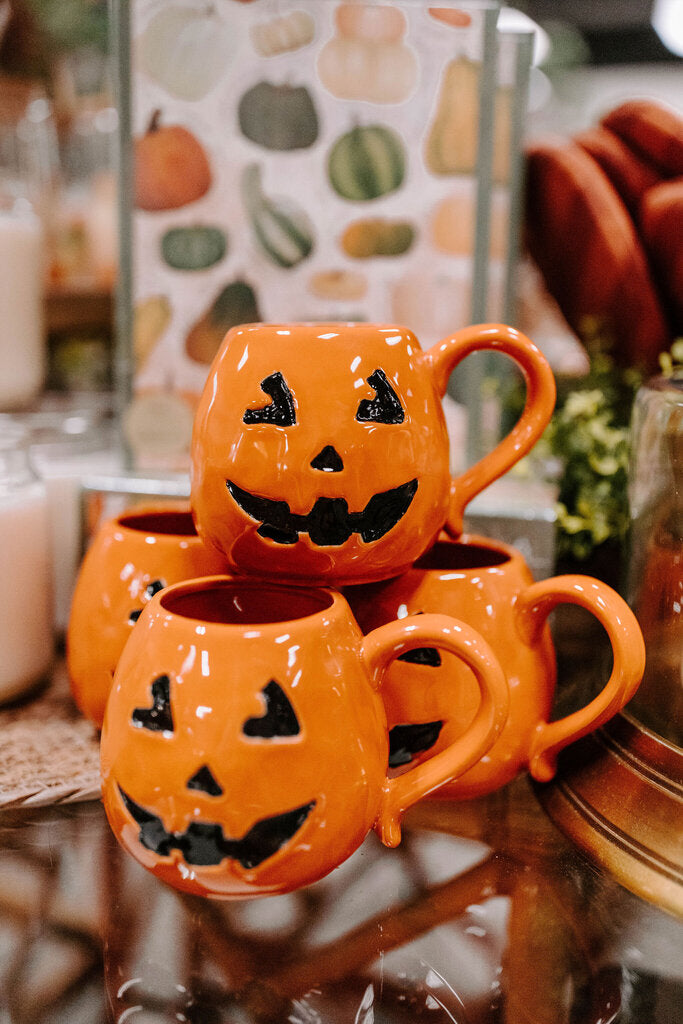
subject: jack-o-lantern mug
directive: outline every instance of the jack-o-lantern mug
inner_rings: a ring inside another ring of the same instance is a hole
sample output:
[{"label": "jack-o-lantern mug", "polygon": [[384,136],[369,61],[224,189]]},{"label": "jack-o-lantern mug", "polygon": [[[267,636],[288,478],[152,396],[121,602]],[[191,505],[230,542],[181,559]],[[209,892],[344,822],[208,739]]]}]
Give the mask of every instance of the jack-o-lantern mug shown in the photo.
[{"label": "jack-o-lantern mug", "polygon": [[[192,506],[199,534],[223,553],[233,570],[278,580],[341,584],[384,579],[403,571],[433,542],[445,523],[453,534],[461,531],[463,512],[470,500],[529,451],[549,421],[554,406],[555,382],[548,363],[531,341],[514,328],[492,323],[464,328],[424,352],[413,332],[401,326],[359,323],[247,324],[229,331],[212,365],[197,411],[192,444]],[[450,477],[448,437],[441,403],[451,371],[470,353],[483,350],[500,351],[515,360],[527,379],[526,405],[516,426],[492,451],[456,479]]]},{"label": "jack-o-lantern mug", "polygon": [[[467,770],[492,744],[504,725],[508,703],[506,679],[488,644],[468,626],[439,614],[387,624],[364,638],[343,596],[333,590],[279,585],[222,576],[181,583],[160,592],[148,603],[120,658],[100,737],[104,804],[112,829],[123,846],[145,867],[174,888],[223,900],[287,892],[321,878],[350,855],[373,826],[387,846],[400,841],[400,817],[405,809],[448,778]],[[427,643],[464,661],[475,676],[481,696],[470,726],[451,745],[398,779],[388,779],[388,729],[380,691],[388,663],[403,652]]]},{"label": "jack-o-lantern mug", "polygon": [[[437,611],[467,621],[489,642],[504,669],[510,690],[510,712],[502,733],[485,758],[434,794],[438,798],[462,799],[486,794],[514,779],[524,769],[541,782],[554,776],[557,753],[570,743],[602,725],[628,702],[640,683],[644,669],[645,651],[641,631],[631,609],[612,588],[586,575],[563,575],[536,582],[520,552],[511,545],[472,535],[453,540],[444,535],[406,574],[388,581],[346,588],[344,592],[362,630],[374,630],[388,620]],[[390,731],[390,764],[397,770],[439,750],[466,729],[477,705],[477,691],[465,668],[448,655],[427,646],[402,657],[390,666],[382,689]],[[560,719],[550,722],[557,673],[555,653],[547,617],[561,603],[577,604],[592,613],[604,627],[613,651],[613,669],[603,689],[584,707]]]},{"label": "jack-o-lantern mug", "polygon": [[81,564],[73,596],[66,637],[67,664],[73,696],[81,712],[99,728],[102,724],[106,702],[119,656],[144,606],[157,591],[170,584],[192,578],[226,571],[225,561],[214,548],[205,545],[197,535],[188,502],[160,502],[131,508],[104,523],[96,533]]}]

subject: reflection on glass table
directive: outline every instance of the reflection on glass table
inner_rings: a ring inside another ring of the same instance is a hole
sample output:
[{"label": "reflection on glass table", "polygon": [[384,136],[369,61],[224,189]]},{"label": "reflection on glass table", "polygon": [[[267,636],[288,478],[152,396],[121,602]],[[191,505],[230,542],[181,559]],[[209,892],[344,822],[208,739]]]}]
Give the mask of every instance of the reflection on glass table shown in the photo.
[{"label": "reflection on glass table", "polygon": [[385,850],[372,834],[352,858],[321,882],[287,896],[223,903],[183,895],[164,886],[123,852],[111,835],[99,801],[38,810],[6,811],[0,815],[0,1020],[20,1024],[95,1022],[257,1024],[390,1024],[411,1021],[520,1024],[675,1024],[683,1004],[682,923],[636,897],[582,857],[545,817],[525,777],[487,798],[461,804],[426,800],[409,814],[401,847]]}]

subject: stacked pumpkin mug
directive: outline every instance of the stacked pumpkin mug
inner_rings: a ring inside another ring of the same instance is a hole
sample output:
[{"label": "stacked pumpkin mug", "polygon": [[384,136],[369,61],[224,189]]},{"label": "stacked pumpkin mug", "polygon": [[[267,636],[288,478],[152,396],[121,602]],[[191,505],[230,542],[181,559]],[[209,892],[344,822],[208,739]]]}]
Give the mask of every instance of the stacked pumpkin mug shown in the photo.
[{"label": "stacked pumpkin mug", "polygon": [[[461,533],[467,503],[532,449],[552,415],[556,391],[550,367],[531,341],[512,327],[489,323],[461,329],[424,352],[412,331],[394,324],[253,324],[231,329],[211,366],[193,427],[191,506],[132,509],[103,526],[83,559],[67,634],[67,660],[75,699],[83,712],[100,728],[103,800],[111,827],[124,848],[159,878],[185,892],[225,899],[284,893],[318,880],[344,861],[374,828],[386,846],[398,845],[402,812],[425,796],[457,800],[489,793],[527,769],[538,780],[551,779],[559,750],[613,716],[632,697],[644,670],[644,646],[637,622],[625,602],[603,583],[585,576],[562,576],[535,582],[519,551],[502,543]],[[470,353],[485,350],[506,353],[527,378],[526,404],[517,425],[486,456],[455,479],[450,476],[448,439],[441,403],[451,371]],[[562,601],[589,609],[605,627],[613,649],[613,667],[605,686],[586,707],[550,723],[556,669],[547,616]]]}]

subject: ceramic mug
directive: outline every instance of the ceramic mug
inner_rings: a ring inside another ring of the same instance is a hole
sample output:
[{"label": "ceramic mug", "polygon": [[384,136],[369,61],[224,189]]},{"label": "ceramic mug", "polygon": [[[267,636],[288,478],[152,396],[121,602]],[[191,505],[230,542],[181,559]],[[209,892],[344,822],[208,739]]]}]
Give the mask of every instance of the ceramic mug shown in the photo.
[{"label": "ceramic mug", "polygon": [[[405,575],[385,582],[347,588],[344,593],[363,631],[372,630],[395,618],[436,611],[463,619],[488,640],[505,671],[510,691],[510,712],[501,735],[485,757],[457,779],[445,784],[436,795],[440,798],[467,798],[483,795],[509,782],[524,768],[537,780],[548,781],[554,774],[557,754],[568,744],[603,724],[630,700],[643,675],[645,653],[641,631],[632,612],[620,596],[607,585],[588,576],[566,575],[535,582],[523,557],[514,547],[478,536],[465,536],[456,541],[443,536]],[[477,691],[461,664],[427,646],[398,660],[389,668],[383,689],[391,740],[390,764],[397,769],[439,751],[466,728],[477,705]],[[556,678],[556,660],[547,617],[561,602],[578,605],[593,613],[607,632],[613,651],[613,670],[604,688],[584,707],[557,721],[550,721]]]},{"label": "ceramic mug", "polygon": [[[513,328],[493,323],[463,328],[424,352],[410,329],[382,324],[247,324],[229,331],[212,365],[197,411],[192,444],[192,506],[199,533],[239,572],[299,582],[344,584],[386,578],[403,571],[431,545],[446,522],[451,532],[461,532],[463,511],[471,499],[528,452],[549,422],[555,399],[554,377],[544,357],[528,338]],[[511,357],[527,376],[526,408],[512,431],[487,455],[457,478],[450,477],[448,437],[441,403],[452,369],[471,352],[496,350]]]},{"label": "ceramic mug", "polygon": [[196,577],[225,571],[225,562],[216,550],[203,544],[196,532],[188,503],[167,502],[130,508],[101,526],[86,553],[79,571],[72,601],[66,636],[67,665],[73,696],[81,712],[99,728],[102,724],[106,702],[119,656],[144,606],[158,590],[169,584]]},{"label": "ceramic mug", "polygon": [[[466,770],[487,751],[503,727],[509,703],[504,675],[489,647],[470,627],[439,614],[389,623],[364,638],[342,595],[332,590],[279,585],[222,576],[167,587],[148,603],[121,656],[107,707],[101,741],[101,758],[104,804],[112,829],[123,846],[145,867],[170,885],[188,892],[225,899],[283,893],[319,879],[348,857],[373,827],[387,846],[400,842],[400,817],[405,809],[448,778]],[[427,643],[464,662],[475,677],[481,700],[467,729],[438,754],[397,779],[387,779],[388,734],[380,690],[388,663],[405,651]]]}]

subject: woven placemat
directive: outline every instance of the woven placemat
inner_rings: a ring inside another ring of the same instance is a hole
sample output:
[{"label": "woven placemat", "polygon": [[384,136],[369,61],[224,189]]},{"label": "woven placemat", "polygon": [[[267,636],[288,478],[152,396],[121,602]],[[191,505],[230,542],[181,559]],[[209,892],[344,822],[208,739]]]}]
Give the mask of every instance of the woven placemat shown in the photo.
[{"label": "woven placemat", "polygon": [[0,809],[24,807],[35,807],[94,799],[100,795],[98,734],[92,725],[81,716],[71,699],[66,668],[63,661],[59,660],[46,687],[32,699],[0,710]]}]

